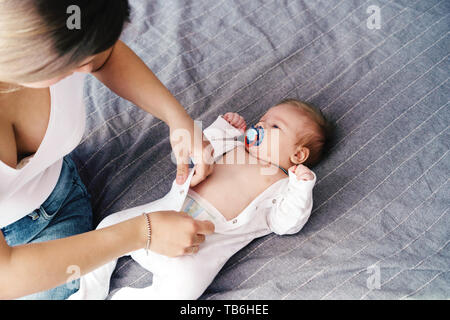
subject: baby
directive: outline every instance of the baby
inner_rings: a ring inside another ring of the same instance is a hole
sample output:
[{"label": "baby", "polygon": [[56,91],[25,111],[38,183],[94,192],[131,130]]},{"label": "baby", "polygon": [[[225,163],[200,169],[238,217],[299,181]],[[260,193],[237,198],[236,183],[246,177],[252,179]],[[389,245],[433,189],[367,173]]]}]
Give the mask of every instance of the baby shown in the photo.
[{"label": "baby", "polygon": [[[143,289],[121,288],[112,299],[197,299],[206,289],[229,258],[254,239],[273,232],[280,235],[297,233],[307,222],[313,205],[312,192],[316,179],[315,175],[306,165],[313,166],[320,160],[328,135],[328,124],[320,112],[307,104],[291,98],[281,102],[268,110],[255,126],[246,131],[245,141],[240,141],[246,129],[245,120],[236,113],[228,113],[218,117],[212,125],[204,130],[205,137],[209,139],[214,150],[215,170],[208,178],[193,188],[189,188],[193,169],[183,185],[173,183],[172,188],[166,196],[151,203],[112,214],[103,220],[97,228],[102,228],[147,212],[173,210],[186,212],[195,219],[212,221],[216,231],[201,244],[198,253],[179,257],[167,257],[150,251],[138,250],[129,254],[143,267],[153,273],[152,285]],[[108,295],[110,278],[116,265],[115,260],[81,277],[80,288],[70,299],[104,299]]]}]

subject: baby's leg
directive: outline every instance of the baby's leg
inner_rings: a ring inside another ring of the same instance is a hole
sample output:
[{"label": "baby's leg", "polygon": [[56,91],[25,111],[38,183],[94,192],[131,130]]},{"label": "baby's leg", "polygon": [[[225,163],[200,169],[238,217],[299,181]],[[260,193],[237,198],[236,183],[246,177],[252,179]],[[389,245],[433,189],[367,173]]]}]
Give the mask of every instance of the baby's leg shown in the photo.
[{"label": "baby's leg", "polygon": [[175,277],[161,277],[157,275],[153,275],[153,282],[151,286],[144,288],[132,288],[128,287],[120,289],[112,298],[114,300],[194,300],[198,298],[207,287],[209,285],[201,286],[201,283],[187,283]]},{"label": "baby's leg", "polygon": [[[116,259],[86,274],[80,278],[80,287],[78,291],[69,297],[69,300],[90,300],[105,299],[109,293],[110,279],[117,263],[117,259]],[[104,228],[132,218],[140,214],[144,208],[144,206],[140,206],[112,214],[101,221],[97,228],[98,229]]]},{"label": "baby's leg", "polygon": [[155,300],[161,299],[174,300],[189,300],[198,299],[211,283],[217,274],[228,259],[237,250],[228,246],[223,246],[221,236],[214,234],[207,238],[207,241],[200,246],[200,251],[194,255],[185,256],[174,258],[170,258],[149,252],[149,256],[145,256],[145,250],[133,251],[132,258],[145,268],[150,269],[153,273],[153,281],[152,286],[143,289],[129,288],[120,289],[111,299]]},{"label": "baby's leg", "polygon": [[[207,288],[221,268],[221,266],[214,267],[210,265],[209,268],[202,268],[198,265],[195,266],[188,263],[176,263],[179,268],[169,268],[173,271],[162,275],[154,273],[152,285],[142,289],[129,287],[121,289],[111,298],[115,300],[191,300],[198,299]],[[206,260],[203,264],[207,264]]]},{"label": "baby's leg", "polygon": [[80,278],[80,287],[78,291],[69,297],[69,300],[101,300],[105,299],[109,293],[110,278],[114,270],[117,263],[117,259],[111,262],[104,265],[85,275]]}]

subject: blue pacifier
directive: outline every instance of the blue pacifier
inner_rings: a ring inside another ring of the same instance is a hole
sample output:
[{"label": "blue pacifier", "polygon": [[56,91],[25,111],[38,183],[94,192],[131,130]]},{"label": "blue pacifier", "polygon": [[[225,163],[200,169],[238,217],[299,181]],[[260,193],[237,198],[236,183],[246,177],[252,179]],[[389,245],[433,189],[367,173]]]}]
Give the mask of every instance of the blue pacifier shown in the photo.
[{"label": "blue pacifier", "polygon": [[249,147],[254,146],[258,146],[262,143],[264,136],[264,131],[263,127],[260,126],[256,127],[255,126],[251,126],[245,133],[245,145]]}]

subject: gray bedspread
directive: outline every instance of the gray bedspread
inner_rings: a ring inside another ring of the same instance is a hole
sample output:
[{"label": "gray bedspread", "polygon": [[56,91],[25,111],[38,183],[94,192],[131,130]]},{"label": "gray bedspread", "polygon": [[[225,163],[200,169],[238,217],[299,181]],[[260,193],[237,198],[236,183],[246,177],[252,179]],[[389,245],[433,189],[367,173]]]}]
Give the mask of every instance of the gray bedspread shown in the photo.
[{"label": "gray bedspread", "polygon": [[[220,114],[230,111],[239,112],[251,125],[270,107],[283,98],[292,97],[311,102],[338,126],[330,156],[314,168],[318,178],[314,191],[314,209],[309,222],[298,234],[290,236],[269,235],[255,240],[230,259],[201,298],[214,299],[450,299],[450,284],[449,147],[449,48],[450,1],[445,0],[318,0],[132,0],[132,21],[121,37],[143,60],[178,99],[194,119],[202,120],[205,128]],[[168,191],[175,174],[175,165],[171,162],[168,126],[127,101],[118,97],[90,75],[86,81],[87,129],[80,146],[72,153],[81,175],[91,194],[96,223],[109,214],[160,198]],[[121,258],[112,279],[112,292],[123,286],[143,287],[151,284],[152,275],[129,258]],[[370,28],[378,21],[371,18],[373,4],[380,10],[380,29]]]}]

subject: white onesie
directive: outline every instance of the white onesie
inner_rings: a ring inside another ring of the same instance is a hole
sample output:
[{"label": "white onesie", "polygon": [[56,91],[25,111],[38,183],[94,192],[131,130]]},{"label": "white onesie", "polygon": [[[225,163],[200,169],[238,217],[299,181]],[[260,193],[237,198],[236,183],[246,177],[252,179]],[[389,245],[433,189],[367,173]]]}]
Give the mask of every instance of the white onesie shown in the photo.
[{"label": "white onesie", "polygon": [[[137,216],[143,213],[167,210],[185,211],[195,219],[212,221],[215,226],[215,231],[212,235],[206,236],[206,240],[201,244],[199,252],[193,255],[171,258],[149,251],[148,256],[143,248],[128,254],[143,267],[153,273],[153,284],[146,288],[123,288],[116,292],[112,299],[183,299],[190,300],[199,298],[206,289],[229,258],[254,239],[274,232],[281,235],[297,233],[308,220],[312,207],[312,191],[317,177],[310,181],[297,180],[296,175],[289,171],[289,177],[275,182],[250,203],[234,220],[227,221],[216,208],[189,188],[193,172],[192,168],[184,185],[179,185],[174,181],[168,194],[162,198],[147,204],[115,213],[102,220],[97,229],[103,228]],[[109,292],[110,278],[115,268],[117,259],[81,277],[79,290],[68,299],[105,299]],[[240,132],[220,116],[211,126],[204,130],[204,134],[211,142],[216,160],[236,146],[236,142],[229,143],[219,139],[240,136]]]}]

